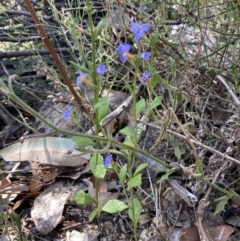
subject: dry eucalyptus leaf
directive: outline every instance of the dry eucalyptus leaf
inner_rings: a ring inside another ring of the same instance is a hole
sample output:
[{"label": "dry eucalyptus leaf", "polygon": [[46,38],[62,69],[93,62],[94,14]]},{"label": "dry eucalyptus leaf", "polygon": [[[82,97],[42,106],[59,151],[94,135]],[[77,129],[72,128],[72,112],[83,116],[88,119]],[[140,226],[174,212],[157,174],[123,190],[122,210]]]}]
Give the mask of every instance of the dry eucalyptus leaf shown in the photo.
[{"label": "dry eucalyptus leaf", "polygon": [[75,180],[77,179],[83,174],[90,172],[90,167],[89,162],[83,169],[77,170],[75,167],[74,171],[69,171],[65,172],[65,171],[60,174],[59,177],[66,178],[70,178]]},{"label": "dry eucalyptus leaf", "polygon": [[41,181],[37,176],[33,176],[30,180],[29,182],[30,184],[30,189],[31,193],[35,193],[41,190],[41,189],[43,185]]},{"label": "dry eucalyptus leaf", "polygon": [[194,227],[183,229],[182,232],[181,241],[201,241],[199,234],[198,229],[196,226],[192,226]]},{"label": "dry eucalyptus leaf", "polygon": [[11,185],[11,180],[8,178],[2,177],[2,180],[0,182],[0,190],[2,190],[7,187]]},{"label": "dry eucalyptus leaf", "polygon": [[0,241],[10,241],[17,240],[17,236],[7,233],[8,234],[4,234],[0,239]]},{"label": "dry eucalyptus leaf", "polygon": [[67,241],[97,241],[97,238],[93,236],[93,235],[88,232],[81,233],[75,230],[74,230],[71,232],[68,231],[66,234],[66,237]]},{"label": "dry eucalyptus leaf", "polygon": [[[98,199],[100,201],[102,200],[104,204],[108,202],[109,200],[113,200],[118,198],[119,196],[119,194],[117,193],[105,192],[100,192],[99,190]],[[96,190],[94,187],[93,183],[89,180],[88,185],[88,193],[91,197],[95,198]]]},{"label": "dry eucalyptus leaf", "polygon": [[34,223],[37,229],[40,233],[45,235],[52,231],[62,220],[62,214],[64,207],[65,204],[70,194],[71,193],[67,192],[65,188],[64,188],[53,191],[52,189],[45,191],[38,196],[34,201],[34,205],[31,211],[31,216]]},{"label": "dry eucalyptus leaf", "polygon": [[34,161],[46,164],[56,165],[63,166],[80,166],[88,162],[91,156],[90,154],[84,154],[77,150],[75,148],[76,143],[71,140],[67,138],[49,137],[45,137],[43,138],[36,138],[24,140],[23,143],[19,142],[12,145],[0,151],[0,155],[2,156],[5,161]]},{"label": "dry eucalyptus leaf", "polygon": [[209,233],[208,234],[211,238],[211,240],[216,241],[228,241],[230,236],[234,231],[234,228],[228,225],[220,225],[222,226],[208,227],[208,232],[205,233]]},{"label": "dry eucalyptus leaf", "polygon": [[11,185],[5,186],[6,187],[1,189],[2,197],[4,199],[8,199],[10,201],[14,200],[18,195],[19,194],[23,192],[28,192],[29,190],[29,186],[26,184],[19,183],[15,182],[11,183],[9,184]]}]

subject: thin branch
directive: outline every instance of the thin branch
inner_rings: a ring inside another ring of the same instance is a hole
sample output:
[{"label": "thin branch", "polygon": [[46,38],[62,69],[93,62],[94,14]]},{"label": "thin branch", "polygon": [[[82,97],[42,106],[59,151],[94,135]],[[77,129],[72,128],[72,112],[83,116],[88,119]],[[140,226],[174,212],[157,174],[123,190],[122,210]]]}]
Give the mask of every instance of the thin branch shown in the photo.
[{"label": "thin branch", "polygon": [[[8,58],[19,57],[24,57],[36,55],[40,54],[41,55],[49,55],[50,53],[49,49],[41,49],[39,50],[20,51],[16,51],[4,52],[0,52],[0,59]],[[71,49],[69,48],[54,48],[54,51],[57,53],[68,53],[72,51],[73,52],[78,52],[80,51],[76,48]]]}]

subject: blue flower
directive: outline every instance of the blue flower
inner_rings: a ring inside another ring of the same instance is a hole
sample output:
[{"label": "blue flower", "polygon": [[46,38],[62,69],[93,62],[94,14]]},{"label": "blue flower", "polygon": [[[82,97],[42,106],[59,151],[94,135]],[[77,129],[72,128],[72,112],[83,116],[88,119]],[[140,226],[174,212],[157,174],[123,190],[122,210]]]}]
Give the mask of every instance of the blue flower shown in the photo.
[{"label": "blue flower", "polygon": [[144,72],[143,77],[142,75],[141,81],[144,82],[149,78],[150,78],[151,74],[150,72]]},{"label": "blue flower", "polygon": [[117,48],[115,52],[118,52],[119,53],[121,62],[123,63],[125,62],[127,58],[127,54],[130,50],[131,49],[131,45],[130,45],[126,43],[122,43],[124,44],[120,44]]},{"label": "blue flower", "polygon": [[145,23],[141,23],[139,24],[135,22],[131,22],[130,29],[130,30],[134,35],[134,36],[136,43],[140,40],[145,33],[145,32],[149,30],[149,24]]},{"label": "blue flower", "polygon": [[85,73],[84,73],[80,70],[77,71],[78,76],[76,82],[76,86],[79,87],[82,83],[83,79],[87,77],[89,75]]},{"label": "blue flower", "polygon": [[64,112],[63,117],[63,119],[66,120],[71,116],[72,112],[72,108],[70,107]]},{"label": "blue flower", "polygon": [[144,52],[140,53],[140,58],[146,61],[148,61],[149,60],[151,56],[151,52]]},{"label": "blue flower", "polygon": [[96,73],[101,76],[103,76],[105,72],[106,66],[102,64],[103,65],[98,65],[96,68]]},{"label": "blue flower", "polygon": [[104,168],[107,168],[110,164],[112,160],[112,154],[111,154],[107,156],[104,161]]}]

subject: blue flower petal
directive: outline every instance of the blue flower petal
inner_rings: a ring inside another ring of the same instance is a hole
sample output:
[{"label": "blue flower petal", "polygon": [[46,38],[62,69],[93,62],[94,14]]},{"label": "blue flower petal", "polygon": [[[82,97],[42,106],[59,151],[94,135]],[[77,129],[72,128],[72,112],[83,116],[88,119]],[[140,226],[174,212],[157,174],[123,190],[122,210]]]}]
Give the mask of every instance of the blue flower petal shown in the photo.
[{"label": "blue flower petal", "polygon": [[147,23],[141,23],[139,24],[135,22],[131,22],[130,29],[130,31],[134,34],[134,38],[137,43],[142,37],[145,33],[145,32],[149,30],[149,24]]},{"label": "blue flower petal", "polygon": [[105,72],[106,66],[102,64],[103,65],[98,65],[96,68],[96,73],[101,76],[103,76]]},{"label": "blue flower petal", "polygon": [[142,75],[141,81],[144,82],[149,78],[150,78],[151,74],[150,72],[144,72],[143,77]]},{"label": "blue flower petal", "polygon": [[70,107],[64,112],[63,117],[63,119],[66,120],[71,116],[72,112],[72,108]]},{"label": "blue flower petal", "polygon": [[107,156],[104,161],[104,168],[107,168],[110,164],[112,160],[112,154],[111,154]]},{"label": "blue flower petal", "polygon": [[79,69],[76,73],[78,74],[78,76],[76,80],[76,86],[79,87],[82,83],[83,78],[85,78],[89,75],[86,73],[84,73],[80,70]]},{"label": "blue flower petal", "polygon": [[120,44],[117,48],[115,52],[118,52],[119,53],[121,62],[123,63],[125,62],[127,58],[127,54],[130,50],[131,49],[131,45],[130,45],[126,43],[122,43],[124,44]]},{"label": "blue flower petal", "polygon": [[149,60],[151,56],[151,52],[144,52],[140,53],[140,58],[146,61],[148,61]]}]

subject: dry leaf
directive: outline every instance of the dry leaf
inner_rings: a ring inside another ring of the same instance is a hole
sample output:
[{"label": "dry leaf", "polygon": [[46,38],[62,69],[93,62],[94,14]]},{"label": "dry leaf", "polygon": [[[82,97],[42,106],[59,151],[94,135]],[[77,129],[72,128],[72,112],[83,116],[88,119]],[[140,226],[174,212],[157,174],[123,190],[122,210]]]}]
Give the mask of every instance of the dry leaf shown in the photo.
[{"label": "dry leaf", "polygon": [[30,189],[31,193],[36,193],[40,191],[43,185],[41,181],[40,181],[38,177],[34,176],[36,177],[33,176],[30,180]]},{"label": "dry leaf", "polygon": [[[98,194],[98,199],[99,201],[103,201],[103,204],[107,203],[110,200],[117,199],[119,195],[118,193],[104,192],[102,192]],[[92,182],[89,179],[88,186],[88,193],[91,197],[95,198],[96,191],[94,187]]]},{"label": "dry leaf", "polygon": [[55,178],[59,175],[59,172],[56,170],[52,171],[42,171],[43,183],[47,183],[52,181],[56,179]]},{"label": "dry leaf", "polygon": [[230,236],[234,231],[234,228],[228,225],[220,225],[222,226],[208,227],[207,234],[208,232],[208,236],[210,236],[213,241],[228,241]]},{"label": "dry leaf", "polygon": [[[106,181],[105,183],[104,179],[99,179],[98,182],[98,193],[103,193],[108,191]],[[90,183],[91,181],[95,190],[95,185],[96,179],[93,175],[90,179]]]},{"label": "dry leaf", "polygon": [[181,241],[201,241],[199,234],[198,229],[196,226],[192,226],[194,227],[183,229],[182,232]]},{"label": "dry leaf", "polygon": [[82,174],[90,172],[90,167],[89,163],[82,169],[84,170],[79,170],[77,171],[75,167],[74,171],[69,171],[65,172],[65,171],[59,175],[59,177],[68,178],[74,179],[75,180],[79,178]]},{"label": "dry leaf", "polygon": [[3,177],[2,178],[2,179],[0,183],[0,190],[2,190],[10,185],[11,183],[10,179]]},{"label": "dry leaf", "polygon": [[23,192],[28,192],[29,190],[29,186],[26,184],[18,183],[14,182],[9,184],[6,186],[5,184],[5,188],[1,189],[2,197],[4,199],[8,199],[10,201],[14,200],[18,195],[19,194]]},{"label": "dry leaf", "polygon": [[36,193],[29,193],[31,194],[27,194],[23,199],[19,200],[16,202],[15,203],[11,210],[13,210],[13,211],[17,209],[19,206],[20,208],[20,204],[21,205],[23,201],[27,200],[28,198],[36,196]]},{"label": "dry leaf", "polygon": [[31,216],[34,223],[36,227],[41,234],[45,234],[45,235],[52,231],[62,220],[62,214],[64,207],[65,204],[70,194],[71,193],[67,192],[65,188],[61,188],[63,189],[58,189],[58,192],[52,190],[52,189],[45,191],[38,196],[34,201],[34,205],[31,211]]},{"label": "dry leaf", "polygon": [[80,166],[88,162],[91,156],[90,153],[84,154],[79,151],[75,149],[76,143],[71,140],[67,138],[49,137],[42,138],[36,138],[24,140],[23,143],[18,142],[0,151],[0,155],[2,156],[5,161],[33,161],[42,163],[47,164],[63,166]]},{"label": "dry leaf", "polygon": [[74,230],[71,232],[67,231],[66,236],[67,241],[97,241],[97,238],[95,237],[91,234],[87,232],[81,233],[75,230]]}]

